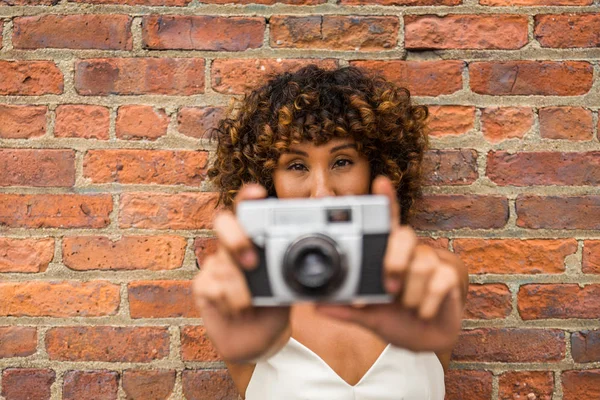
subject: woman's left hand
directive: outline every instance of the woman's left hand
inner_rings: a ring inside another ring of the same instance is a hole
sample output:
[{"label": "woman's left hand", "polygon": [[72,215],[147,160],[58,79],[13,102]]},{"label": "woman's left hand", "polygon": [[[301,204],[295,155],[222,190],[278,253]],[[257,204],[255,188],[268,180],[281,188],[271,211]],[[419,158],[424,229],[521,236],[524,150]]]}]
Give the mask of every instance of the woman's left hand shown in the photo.
[{"label": "woman's left hand", "polygon": [[392,223],[384,260],[384,284],[387,292],[395,296],[394,303],[359,306],[318,305],[318,310],[322,313],[341,320],[357,323],[371,330],[387,342],[399,347],[415,351],[425,351],[446,352],[452,349],[460,332],[462,315],[468,283],[468,275],[465,267],[459,258],[449,251],[418,244],[418,238],[410,227],[400,225],[399,221],[400,209],[392,183],[388,178],[378,176],[373,183],[372,193],[386,195],[390,200]]}]

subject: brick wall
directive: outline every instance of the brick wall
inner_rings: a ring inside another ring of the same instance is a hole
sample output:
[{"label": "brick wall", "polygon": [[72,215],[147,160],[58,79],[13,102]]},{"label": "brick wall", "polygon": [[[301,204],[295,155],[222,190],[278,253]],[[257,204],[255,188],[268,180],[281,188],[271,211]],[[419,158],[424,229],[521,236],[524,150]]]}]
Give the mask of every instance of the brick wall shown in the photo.
[{"label": "brick wall", "polygon": [[191,302],[189,281],[196,271],[196,261],[214,246],[210,228],[215,198],[204,177],[213,146],[200,135],[217,120],[231,97],[262,81],[267,73],[297,68],[311,61],[326,66],[359,65],[408,86],[419,103],[431,105],[432,149],[427,156],[428,186],[416,225],[432,244],[458,252],[470,268],[472,281],[464,328],[448,378],[448,399],[600,399],[600,146],[598,142],[600,95],[600,0],[258,0],[233,6],[222,0],[0,0],[0,399],[236,399],[224,366],[205,339],[200,317]]}]

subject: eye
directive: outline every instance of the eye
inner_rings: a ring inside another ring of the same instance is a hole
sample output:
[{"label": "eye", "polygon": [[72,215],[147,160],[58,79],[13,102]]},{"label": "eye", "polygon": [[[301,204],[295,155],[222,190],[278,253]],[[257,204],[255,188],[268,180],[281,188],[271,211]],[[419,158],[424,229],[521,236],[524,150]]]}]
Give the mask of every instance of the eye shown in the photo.
[{"label": "eye", "polygon": [[339,159],[335,161],[334,166],[338,168],[345,167],[355,164],[354,163],[352,160],[343,158],[345,159]]},{"label": "eye", "polygon": [[287,170],[294,171],[303,171],[307,170],[306,166],[304,164],[297,162],[295,162],[289,165],[288,164]]}]

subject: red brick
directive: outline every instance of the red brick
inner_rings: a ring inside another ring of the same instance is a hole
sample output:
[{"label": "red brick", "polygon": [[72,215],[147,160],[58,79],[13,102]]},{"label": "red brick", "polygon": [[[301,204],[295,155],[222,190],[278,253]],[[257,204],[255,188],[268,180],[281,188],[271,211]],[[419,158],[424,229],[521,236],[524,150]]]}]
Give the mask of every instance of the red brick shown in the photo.
[{"label": "red brick", "polygon": [[132,50],[132,43],[131,26],[132,18],[126,15],[91,14],[87,15],[48,15],[14,18],[14,31],[12,39],[15,48],[24,49],[59,48],[80,49]]},{"label": "red brick", "polygon": [[540,134],[542,138],[554,139],[577,140],[591,140],[593,137],[593,118],[592,111],[581,107],[547,107],[539,110],[540,130]]},{"label": "red brick", "polygon": [[179,110],[177,119],[178,131],[184,135],[195,138],[210,138],[212,135],[212,129],[217,127],[218,122],[225,117],[225,109],[222,107],[184,107]]},{"label": "red brick", "polygon": [[563,331],[555,329],[528,329],[506,328],[482,328],[463,331],[453,352],[453,360],[458,361],[489,362],[553,362],[562,360],[565,355],[565,335]]},{"label": "red brick", "polygon": [[600,26],[600,14],[567,14],[563,15],[549,14],[535,16],[535,26],[534,35],[542,47],[567,48],[573,48],[577,47],[586,48],[600,47],[600,31],[597,26]]},{"label": "red brick", "polygon": [[263,17],[229,17],[207,16],[157,15],[151,15],[143,17],[142,24],[142,33],[143,47],[150,49],[174,49],[220,51],[242,51],[261,47],[263,40],[266,23]]},{"label": "red brick", "polygon": [[191,318],[198,318],[200,315],[194,303],[190,281],[136,281],[128,284],[128,291],[130,314],[132,318],[176,318],[180,317]]},{"label": "red brick", "polygon": [[518,293],[518,310],[523,320],[542,319],[571,319],[575,318],[586,319],[597,319],[600,314],[600,285],[596,284],[585,285],[583,288],[576,284],[528,284],[521,287]]},{"label": "red brick", "polygon": [[580,363],[596,362],[600,361],[600,330],[586,330],[582,331],[576,332],[571,335],[571,350],[572,356],[575,362]]},{"label": "red brick", "polygon": [[204,237],[200,237],[195,239],[194,244],[194,252],[197,259],[197,264],[202,265],[204,261],[206,256],[215,253],[217,248],[218,242],[217,238]]},{"label": "red brick", "polygon": [[25,5],[23,6],[32,5],[43,5],[52,6],[57,4],[60,0],[2,0],[3,5],[10,6],[18,6]]},{"label": "red brick", "polygon": [[518,61],[492,62],[474,62],[470,64],[470,84],[473,91],[478,94],[499,95],[543,95],[572,96],[586,94],[591,88],[593,81],[593,67],[589,62],[579,61],[538,61],[520,60]]},{"label": "red brick", "polygon": [[392,6],[396,5],[405,6],[419,6],[442,5],[451,6],[458,5],[462,4],[463,0],[341,0],[340,4],[345,5],[367,5],[378,4]]},{"label": "red brick", "polygon": [[466,134],[474,128],[475,114],[475,108],[471,106],[428,106],[429,112],[428,125],[429,135],[439,137],[449,135],[459,135]]},{"label": "red brick", "polygon": [[600,240],[584,240],[583,257],[583,272],[586,273],[600,274]]},{"label": "red brick", "polygon": [[63,91],[63,75],[54,62],[48,61],[14,61],[0,60],[0,95],[17,95],[34,96],[48,94],[61,94]]},{"label": "red brick", "polygon": [[576,239],[477,239],[455,239],[454,244],[454,251],[466,264],[471,274],[536,274],[543,273],[548,274],[565,272],[565,257],[576,253],[578,245]]},{"label": "red brick", "polygon": [[75,152],[72,150],[50,149],[0,149],[0,186],[23,186],[46,187],[70,187],[74,185],[75,181]]},{"label": "red brick", "polygon": [[186,6],[193,0],[68,0],[71,2],[80,3],[103,4],[127,5],[132,6],[170,6],[181,7]]},{"label": "red brick", "polygon": [[139,362],[148,362],[165,358],[169,353],[169,335],[167,327],[123,327],[101,326],[81,326],[77,327],[57,327],[49,329],[46,334],[45,343],[50,360],[73,361]]},{"label": "red brick", "polygon": [[399,22],[397,17],[359,16],[311,15],[313,16],[272,16],[269,21],[271,37],[271,48],[302,48],[365,51],[378,51],[395,48],[397,44]]},{"label": "red brick", "polygon": [[486,320],[490,319],[505,318],[509,315],[512,309],[511,298],[511,294],[507,286],[503,284],[470,284],[469,289],[464,316],[465,319],[482,319]]},{"label": "red brick", "polygon": [[2,395],[7,400],[49,400],[51,397],[51,387],[55,380],[56,375],[54,371],[47,369],[25,369],[9,368],[2,371]]},{"label": "red brick", "polygon": [[183,361],[201,361],[206,362],[221,361],[220,356],[219,356],[206,335],[206,329],[201,326],[186,326],[182,328],[181,335],[181,357]]},{"label": "red brick", "polygon": [[567,153],[551,152],[523,152],[511,154],[505,151],[490,151],[487,158],[487,176],[499,186],[563,185],[568,186],[596,186],[600,181],[600,152],[571,152]]},{"label": "red brick", "polygon": [[64,264],[69,268],[75,270],[136,270],[140,269],[156,271],[177,269],[181,267],[184,259],[187,242],[186,238],[178,236],[124,236],[114,241],[107,237],[95,236],[87,236],[65,237],[63,241],[62,251]]},{"label": "red brick", "polygon": [[211,229],[218,198],[217,193],[206,193],[195,192],[191,193],[166,194],[148,193],[125,193],[121,195],[120,224],[121,228],[175,229]]},{"label": "red brick", "polygon": [[118,373],[113,371],[67,371],[64,376],[63,389],[63,400],[118,400]]},{"label": "red brick", "polygon": [[534,6],[538,5],[545,6],[562,6],[592,5],[593,0],[479,0],[481,5],[502,6]]},{"label": "red brick", "polygon": [[231,378],[226,370],[184,370],[182,374],[182,380],[183,392],[187,400],[212,400],[216,399],[231,400],[238,400],[238,393]]},{"label": "red brick", "polygon": [[53,260],[54,254],[54,238],[4,238],[0,237],[0,273],[9,272],[32,273],[45,272],[49,263]]},{"label": "red brick", "polygon": [[[270,5],[280,3],[284,4],[297,5],[312,5],[323,4],[328,0],[236,0],[234,4],[261,4]],[[217,4],[231,4],[233,0],[201,0],[200,3]]]},{"label": "red brick", "polygon": [[176,371],[172,370],[126,370],[123,374],[123,388],[126,394],[126,400],[167,400],[173,391],[176,375]]},{"label": "red brick", "polygon": [[75,65],[75,87],[78,94],[83,95],[108,95],[112,94],[127,95],[157,94],[170,95],[192,95],[204,93],[204,73],[205,63],[204,59],[186,58],[123,58],[119,59],[89,59],[77,61]]},{"label": "red brick", "polygon": [[431,150],[426,153],[423,164],[423,173],[426,185],[468,185],[474,182],[478,178],[477,165],[477,151],[470,149],[461,149],[457,150]]},{"label": "red brick", "polygon": [[47,106],[11,105],[0,105],[0,138],[9,139],[23,139],[34,138],[42,136],[46,133],[46,128]]},{"label": "red brick", "polygon": [[444,16],[430,15],[404,16],[405,28],[405,49],[520,49],[528,42],[528,18],[524,15],[465,15],[448,15]]},{"label": "red brick", "polygon": [[72,137],[90,139],[109,140],[109,112],[107,108],[102,106],[80,105],[62,105],[57,107],[56,112],[56,119],[54,137]]},{"label": "red brick", "polygon": [[492,395],[492,374],[488,371],[466,370],[449,370],[445,375],[445,383],[446,395],[445,400],[490,400]]},{"label": "red brick", "polygon": [[600,206],[600,196],[588,196],[572,197],[548,196],[518,195],[516,202],[517,219],[516,224],[520,227],[536,229],[600,229],[600,213],[596,212]]},{"label": "red brick", "polygon": [[441,249],[448,250],[449,240],[448,238],[439,238],[427,237],[420,236],[418,239],[419,243],[422,244],[438,249]]},{"label": "red brick", "polygon": [[526,133],[533,127],[534,119],[533,109],[525,107],[489,107],[482,110],[481,120],[482,126],[482,132],[485,138],[490,142],[497,143],[507,139],[518,138],[523,138]]},{"label": "red brick", "polygon": [[26,357],[35,354],[37,346],[37,329],[34,327],[12,326],[4,326],[0,328],[0,349],[0,359],[14,357]]},{"label": "red brick", "polygon": [[0,194],[0,226],[36,228],[76,228],[80,227],[91,228],[101,228],[109,225],[109,215],[112,210],[112,199],[110,195],[47,194],[30,195],[8,194]]},{"label": "red brick", "polygon": [[259,86],[266,84],[270,76],[285,72],[292,72],[310,64],[315,64],[323,68],[332,69],[337,66],[337,62],[333,60],[297,59],[285,59],[281,60],[267,59],[215,59],[211,66],[212,87],[216,92],[228,94],[239,94],[247,92]]},{"label": "red brick", "polygon": [[465,65],[464,61],[446,60],[441,61],[354,61],[350,64],[362,68],[381,76],[401,86],[408,88],[412,95],[421,96],[436,96],[446,94],[451,94],[462,89],[462,71]]},{"label": "red brick", "polygon": [[166,135],[169,122],[169,118],[164,109],[155,109],[151,106],[137,105],[128,105],[119,107],[116,122],[116,134],[117,138],[127,140],[139,140],[144,139],[149,140],[153,140]]},{"label": "red brick", "polygon": [[499,400],[529,399],[544,400],[550,400],[553,398],[554,386],[554,380],[553,373],[549,371],[511,371],[501,374],[499,380]]},{"label": "red brick", "polygon": [[428,230],[447,230],[464,228],[479,229],[503,228],[508,220],[508,201],[505,197],[470,195],[427,195],[416,204],[415,213],[411,225],[417,229]]},{"label": "red brick", "polygon": [[35,317],[39,316],[60,317],[91,317],[113,315],[118,311],[120,301],[119,286],[105,281],[90,281],[86,282],[70,281],[51,282],[43,281],[31,281],[29,282],[0,282],[0,298],[6,299],[0,305],[0,316],[24,316]]},{"label": "red brick", "polygon": [[588,370],[581,370],[565,371],[561,374],[561,378],[563,389],[563,400],[597,400],[600,396],[600,369],[590,369]]},{"label": "red brick", "polygon": [[208,159],[208,153],[204,151],[172,150],[105,149],[107,150],[89,150],[84,157],[83,172],[84,177],[95,183],[145,184],[178,185],[200,186],[205,179]]}]

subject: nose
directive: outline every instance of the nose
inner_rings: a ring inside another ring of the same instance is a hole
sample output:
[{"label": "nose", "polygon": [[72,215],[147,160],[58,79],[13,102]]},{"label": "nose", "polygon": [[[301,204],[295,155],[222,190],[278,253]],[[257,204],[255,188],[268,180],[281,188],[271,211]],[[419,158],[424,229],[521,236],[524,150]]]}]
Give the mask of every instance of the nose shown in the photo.
[{"label": "nose", "polygon": [[335,196],[335,193],[333,185],[333,181],[326,170],[319,169],[313,172],[311,192],[310,198],[318,198],[330,196]]}]

